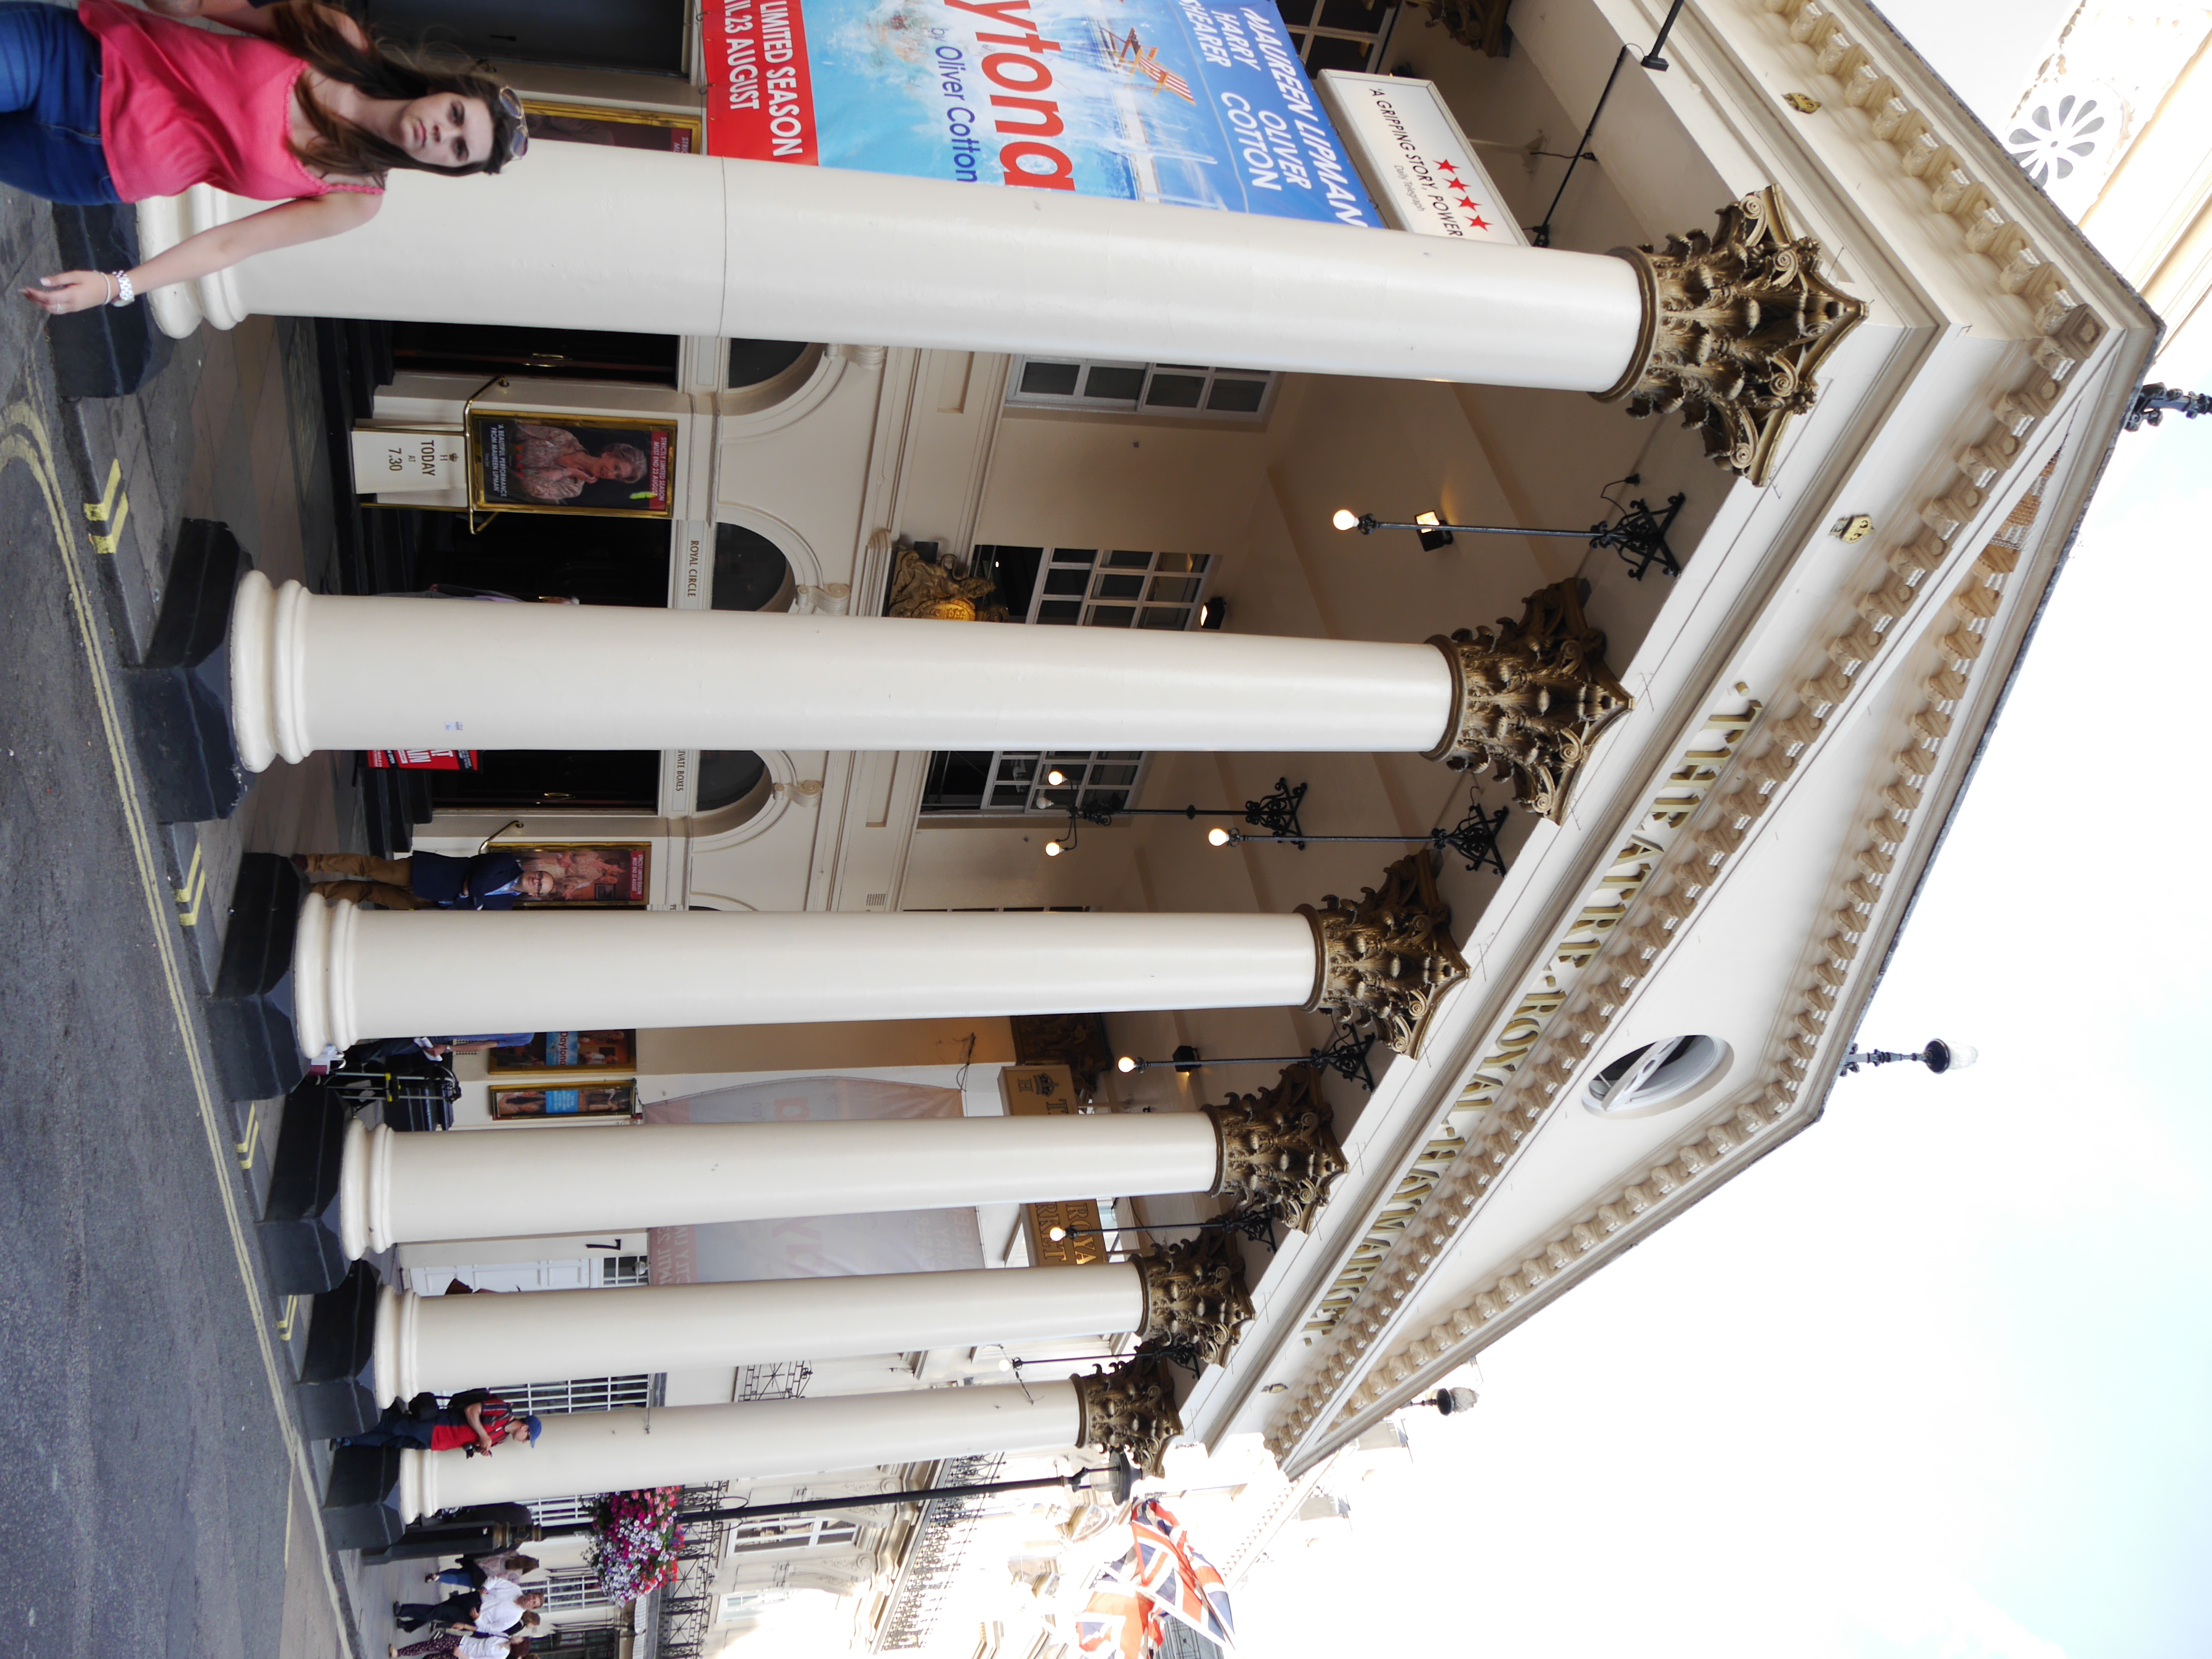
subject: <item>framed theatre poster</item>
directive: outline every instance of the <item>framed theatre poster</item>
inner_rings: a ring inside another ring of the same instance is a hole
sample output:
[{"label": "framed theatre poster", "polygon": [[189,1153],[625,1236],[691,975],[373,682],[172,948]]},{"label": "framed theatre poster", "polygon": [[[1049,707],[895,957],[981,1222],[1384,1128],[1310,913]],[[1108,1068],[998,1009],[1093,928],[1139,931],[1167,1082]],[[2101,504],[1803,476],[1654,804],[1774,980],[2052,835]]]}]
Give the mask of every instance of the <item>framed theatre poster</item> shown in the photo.
[{"label": "framed theatre poster", "polygon": [[522,100],[527,131],[531,140],[584,143],[608,147],[678,154],[698,154],[702,149],[703,122],[701,117],[533,99]]},{"label": "framed theatre poster", "polygon": [[574,1070],[579,1072],[635,1072],[637,1033],[633,1030],[543,1031],[532,1034],[526,1043],[494,1047],[488,1053],[488,1069],[495,1074]]},{"label": "framed theatre poster", "polygon": [[672,515],[672,465],[676,427],[666,419],[548,413],[471,410],[468,416],[469,489],[471,507],[480,510],[558,513],[667,519]]},{"label": "framed theatre poster", "polygon": [[527,907],[586,905],[642,907],[649,902],[651,846],[647,842],[599,844],[499,845],[491,850],[514,855],[521,864],[521,902]]},{"label": "framed theatre poster", "polygon": [[495,1085],[489,1091],[491,1116],[497,1121],[548,1121],[565,1118],[638,1119],[637,1089],[634,1079],[565,1085]]}]

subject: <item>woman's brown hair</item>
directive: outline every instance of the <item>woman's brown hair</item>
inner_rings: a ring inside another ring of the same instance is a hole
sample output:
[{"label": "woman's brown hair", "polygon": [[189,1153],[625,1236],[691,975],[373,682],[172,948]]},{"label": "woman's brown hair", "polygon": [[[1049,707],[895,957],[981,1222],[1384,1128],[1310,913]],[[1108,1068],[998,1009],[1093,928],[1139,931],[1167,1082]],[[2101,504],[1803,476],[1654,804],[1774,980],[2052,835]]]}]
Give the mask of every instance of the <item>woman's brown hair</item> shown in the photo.
[{"label": "woman's brown hair", "polygon": [[337,23],[330,9],[312,0],[283,0],[266,10],[276,41],[321,75],[375,99],[408,100],[439,93],[482,100],[490,117],[493,136],[489,155],[460,166],[438,166],[420,161],[373,133],[332,114],[311,95],[300,101],[318,137],[309,146],[289,146],[303,164],[339,173],[380,178],[392,168],[420,170],[454,176],[498,173],[514,153],[519,122],[501,101],[502,87],[489,77],[469,72],[443,73],[429,71],[396,54],[372,33],[366,46],[356,45]]}]

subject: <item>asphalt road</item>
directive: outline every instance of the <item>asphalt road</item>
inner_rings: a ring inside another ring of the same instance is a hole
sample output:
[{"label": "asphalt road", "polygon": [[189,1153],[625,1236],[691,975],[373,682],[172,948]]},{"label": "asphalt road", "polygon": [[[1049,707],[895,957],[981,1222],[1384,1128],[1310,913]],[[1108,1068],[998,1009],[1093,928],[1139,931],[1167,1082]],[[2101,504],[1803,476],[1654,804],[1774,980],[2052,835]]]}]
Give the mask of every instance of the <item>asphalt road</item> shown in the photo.
[{"label": "asphalt road", "polygon": [[12,294],[29,272],[56,268],[43,210],[0,192],[0,263],[8,268],[0,333],[0,866],[11,872],[0,907],[0,1656],[341,1654],[337,1609],[307,1503],[307,1477],[281,1397],[283,1361],[251,1249],[249,1194],[234,1150],[236,1112],[210,1084],[176,915],[113,706],[120,637],[82,506],[96,494],[72,465],[38,316]]}]

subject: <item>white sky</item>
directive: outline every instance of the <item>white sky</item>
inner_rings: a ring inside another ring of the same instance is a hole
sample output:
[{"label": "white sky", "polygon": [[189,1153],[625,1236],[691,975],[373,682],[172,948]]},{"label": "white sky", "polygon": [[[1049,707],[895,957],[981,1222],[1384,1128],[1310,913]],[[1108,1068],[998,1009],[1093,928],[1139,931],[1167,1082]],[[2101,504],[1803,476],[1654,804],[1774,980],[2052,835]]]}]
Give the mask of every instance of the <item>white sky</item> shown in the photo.
[{"label": "white sky", "polygon": [[[1269,1659],[1334,1659],[1370,1650],[1554,1659],[2204,1659],[2212,1644],[2212,1102],[2202,1046],[2212,1026],[2212,902],[2196,866],[2208,835],[2203,651],[2194,626],[2212,611],[2212,421],[2168,423],[2123,446],[1860,1040],[1907,1049],[1937,1034],[1980,1046],[1982,1063],[1948,1079],[1900,1066],[1843,1081],[1824,1121],[1489,1351],[1469,1418],[1409,1413],[1413,1462],[1355,1489],[1351,1535],[1261,1568],[1237,1598],[1243,1651]],[[1960,15],[2016,18],[2011,0],[1893,0],[1890,11],[1964,90],[1977,69]],[[2160,373],[2186,385],[2212,365],[2200,349]]]},{"label": "white sky", "polygon": [[2212,608],[2212,421],[2124,439],[2138,469],[2101,496],[1861,1038],[1907,1049],[1937,1034],[1979,1044],[1982,1063],[1947,1079],[1899,1066],[1843,1081],[1823,1122],[1488,1351],[1479,1411],[1449,1422],[1415,1411],[1413,1468],[1358,1488],[1349,1540],[1301,1553],[1237,1597],[1243,1650],[1271,1659],[1334,1659],[1373,1647],[1538,1659],[2202,1658],[2212,1650],[2212,1101],[2201,1048],[2212,984],[2203,880],[2203,660],[2185,622]]}]

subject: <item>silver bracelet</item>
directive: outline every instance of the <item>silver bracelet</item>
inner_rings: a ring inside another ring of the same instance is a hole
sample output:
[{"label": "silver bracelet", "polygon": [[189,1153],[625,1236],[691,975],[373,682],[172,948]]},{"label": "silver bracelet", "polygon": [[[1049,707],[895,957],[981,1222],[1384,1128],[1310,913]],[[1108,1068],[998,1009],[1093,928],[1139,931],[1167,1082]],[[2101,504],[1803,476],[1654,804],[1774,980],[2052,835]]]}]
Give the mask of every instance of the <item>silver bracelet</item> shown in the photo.
[{"label": "silver bracelet", "polygon": [[108,303],[118,308],[128,307],[134,302],[136,296],[131,278],[127,271],[118,270],[109,273],[118,288],[117,296]]}]

